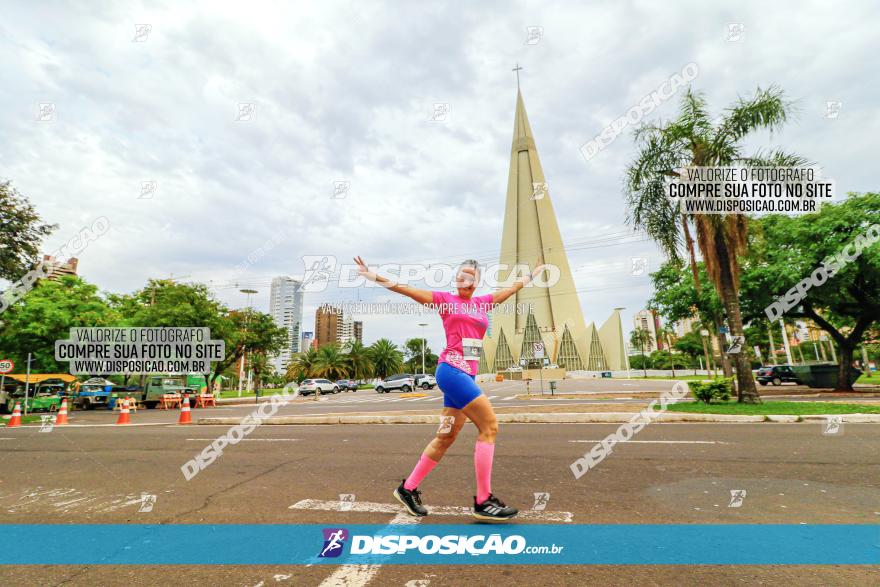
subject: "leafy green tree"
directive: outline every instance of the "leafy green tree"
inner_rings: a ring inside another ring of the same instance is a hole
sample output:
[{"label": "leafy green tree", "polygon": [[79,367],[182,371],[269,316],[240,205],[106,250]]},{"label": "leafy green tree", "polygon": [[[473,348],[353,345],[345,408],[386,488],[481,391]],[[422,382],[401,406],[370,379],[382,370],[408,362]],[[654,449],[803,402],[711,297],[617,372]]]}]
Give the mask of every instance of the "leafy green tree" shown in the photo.
[{"label": "leafy green tree", "polygon": [[9,182],[0,182],[0,278],[12,281],[18,280],[25,273],[34,268],[40,260],[40,251],[42,240],[56,229],[57,225],[45,224],[28,199],[17,191]]},{"label": "leafy green tree", "polygon": [[[695,283],[699,281],[693,240],[689,226],[694,224],[696,241],[708,274],[723,303],[731,333],[743,336],[739,297],[739,256],[745,252],[748,226],[746,216],[738,214],[682,214],[666,195],[665,183],[680,174],[675,170],[689,166],[716,166],[733,165],[764,166],[801,165],[808,163],[803,158],[777,150],[768,154],[759,152],[752,156],[745,155],[742,142],[756,130],[777,130],[786,122],[791,108],[784,100],[782,91],[772,87],[767,90],[758,89],[753,99],[739,99],[716,123],[709,112],[703,96],[689,89],[683,96],[680,113],[676,119],[664,125],[644,125],[635,133],[639,154],[627,170],[625,189],[629,213],[627,222],[646,231],[673,261],[680,259],[682,240],[687,248]],[[748,403],[761,403],[745,354],[735,354],[738,401]]]},{"label": "leafy green tree", "polygon": [[432,368],[437,364],[438,356],[432,353],[426,339],[422,338],[413,338],[406,341],[404,345],[404,351],[406,359],[406,369],[412,373],[422,373],[422,353],[424,344],[424,363],[426,371],[433,372]]},{"label": "leafy green tree", "polygon": [[382,338],[373,343],[369,348],[369,353],[373,364],[375,377],[383,378],[401,371],[403,366],[403,354],[394,343],[387,339]]},{"label": "leafy green tree", "polygon": [[[675,349],[691,358],[691,365],[695,367],[699,364],[699,358],[704,355],[703,337],[697,332],[690,332],[681,337],[678,337],[674,344]],[[707,364],[706,369],[710,367]]]},{"label": "leafy green tree", "polygon": [[[769,319],[765,310],[780,297],[784,297],[802,281],[814,275],[821,281],[823,261],[842,253],[842,266],[820,286],[810,286],[801,302],[784,312],[785,318],[808,318],[827,332],[837,345],[840,365],[837,384],[837,390],[852,390],[847,375],[857,347],[880,319],[880,243],[871,244],[863,237],[872,225],[880,225],[880,193],[852,194],[842,202],[824,204],[818,212],[800,216],[768,215],[756,220],[749,243],[749,255],[741,278],[745,317],[757,320]],[[850,245],[860,245],[861,253],[855,256],[856,248]]]},{"label": "leafy green tree", "polygon": [[[698,290],[691,271],[679,262],[667,261],[656,271],[650,274],[652,280],[654,293],[648,301],[648,307],[655,310],[667,324],[673,324],[686,319],[697,317],[703,324],[711,324],[715,315],[723,312],[722,304],[713,288],[702,288]],[[697,262],[698,277],[705,281],[708,277],[703,263]]]},{"label": "leafy green tree", "polygon": [[[696,263],[698,281],[694,281],[693,270],[689,270],[679,262],[671,260],[664,263],[656,272],[650,273],[655,291],[647,306],[653,309],[669,324],[692,318],[696,316],[701,324],[710,325],[710,333],[712,324],[716,323],[716,317],[724,314],[723,306],[714,288],[697,288],[697,282],[709,280],[703,262]],[[706,369],[710,369],[708,348],[702,338],[700,342],[707,362]],[[719,347],[723,345],[724,338],[720,339]]]},{"label": "leafy green tree", "polygon": [[228,310],[218,317],[211,331],[212,339],[224,339],[225,355],[223,360],[212,363],[211,384],[228,368],[239,363],[243,355],[261,354],[267,356],[278,354],[287,342],[287,331],[277,326],[270,315],[250,309]]},{"label": "leafy green tree", "polygon": [[3,323],[0,327],[0,353],[15,362],[17,371],[24,372],[28,352],[33,353],[31,372],[64,373],[71,371],[69,362],[55,362],[55,341],[69,338],[70,327],[98,327],[119,325],[120,317],[98,293],[97,287],[75,276],[63,276],[56,280],[40,280],[21,302],[10,307],[2,316]]}]

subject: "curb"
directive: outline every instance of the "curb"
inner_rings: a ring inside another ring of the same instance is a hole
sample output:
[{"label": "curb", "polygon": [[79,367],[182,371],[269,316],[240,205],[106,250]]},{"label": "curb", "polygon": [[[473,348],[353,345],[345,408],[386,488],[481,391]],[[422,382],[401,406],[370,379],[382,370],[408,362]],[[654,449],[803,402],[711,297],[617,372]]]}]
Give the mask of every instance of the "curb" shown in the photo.
[{"label": "curb", "polygon": [[[379,415],[295,416],[272,417],[262,421],[262,425],[316,425],[353,424],[436,424],[440,421],[437,415]],[[539,413],[497,414],[497,420],[501,423],[626,423],[640,412],[606,412],[604,413]],[[656,422],[718,422],[725,423],[796,422],[800,421],[823,422],[833,415],[812,415],[806,416],[784,415],[735,415],[713,414],[667,413],[657,414],[652,420]],[[880,414],[841,414],[842,421],[852,423],[880,423]],[[197,423],[203,425],[236,425],[242,423],[242,418],[232,417],[199,418]]]}]

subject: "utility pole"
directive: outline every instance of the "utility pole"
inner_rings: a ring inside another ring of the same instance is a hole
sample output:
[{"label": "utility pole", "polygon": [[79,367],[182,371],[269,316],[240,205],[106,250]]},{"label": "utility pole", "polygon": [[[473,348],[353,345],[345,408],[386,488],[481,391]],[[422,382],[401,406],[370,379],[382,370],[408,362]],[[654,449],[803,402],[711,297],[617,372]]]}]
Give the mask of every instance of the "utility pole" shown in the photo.
[{"label": "utility pole", "polygon": [[[248,356],[247,343],[246,340],[239,371],[239,382],[238,397],[242,396],[244,373],[244,366]],[[247,312],[245,320],[245,340],[247,336],[249,319],[251,310],[251,295],[259,292],[253,289],[241,289],[240,292],[246,294],[247,298]],[[248,391],[250,391],[251,381],[250,363],[248,363]]]},{"label": "utility pole", "polygon": [[426,374],[425,365],[425,346],[426,340],[424,336],[424,327],[428,326],[428,323],[419,323],[419,327],[423,327],[422,345],[422,369],[421,373],[424,375]]},{"label": "utility pole", "polygon": [[777,365],[775,353],[775,347],[772,332],[772,325],[768,324],[768,330],[770,350],[770,355],[771,361],[774,366]]},{"label": "utility pole", "polygon": [[794,365],[794,360],[793,362],[791,351],[787,334],[784,322],[781,318],[779,322],[780,324],[784,346],[788,363],[790,365]]},{"label": "utility pole", "polygon": [[24,415],[26,416],[28,412],[29,390],[30,377],[31,367],[32,354],[28,353],[26,372],[25,402],[24,409]]}]

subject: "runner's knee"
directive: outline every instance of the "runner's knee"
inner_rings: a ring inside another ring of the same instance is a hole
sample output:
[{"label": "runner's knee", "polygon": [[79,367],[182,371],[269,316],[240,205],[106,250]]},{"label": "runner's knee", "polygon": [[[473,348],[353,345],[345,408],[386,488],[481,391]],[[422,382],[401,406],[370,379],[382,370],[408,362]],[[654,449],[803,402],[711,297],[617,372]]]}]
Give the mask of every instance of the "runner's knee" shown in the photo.
[{"label": "runner's knee", "polygon": [[482,424],[479,428],[480,435],[488,439],[494,440],[494,438],[498,435],[499,429],[497,419],[493,418],[493,419],[489,421]]}]

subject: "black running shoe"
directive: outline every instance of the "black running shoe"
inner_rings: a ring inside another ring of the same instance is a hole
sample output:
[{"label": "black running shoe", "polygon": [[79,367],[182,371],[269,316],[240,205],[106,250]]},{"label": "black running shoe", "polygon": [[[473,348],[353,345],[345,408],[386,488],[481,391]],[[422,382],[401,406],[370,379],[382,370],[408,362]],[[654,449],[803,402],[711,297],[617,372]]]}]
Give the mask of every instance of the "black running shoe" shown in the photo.
[{"label": "black running shoe", "polygon": [[481,504],[477,504],[475,496],[474,499],[474,517],[479,520],[492,521],[504,521],[512,518],[519,512],[516,508],[507,506],[499,499],[490,493],[488,499]]},{"label": "black running shoe", "polygon": [[422,505],[421,498],[421,492],[416,488],[411,491],[406,489],[404,485],[405,481],[403,479],[401,484],[393,493],[394,497],[405,507],[410,515],[417,516],[426,516],[428,513],[427,509]]}]

